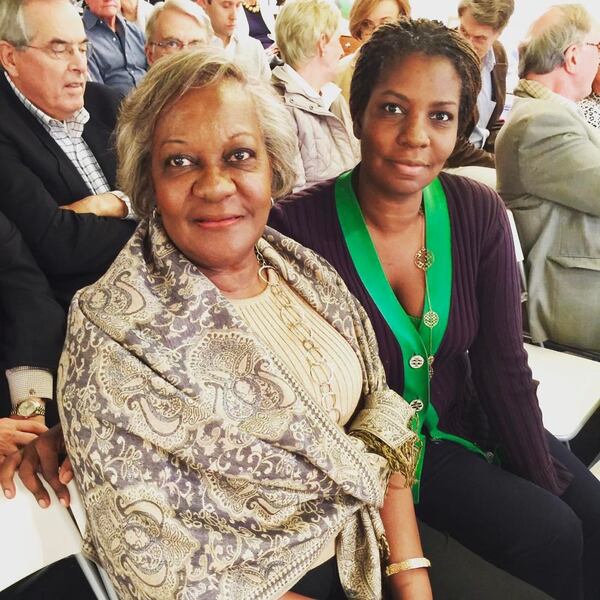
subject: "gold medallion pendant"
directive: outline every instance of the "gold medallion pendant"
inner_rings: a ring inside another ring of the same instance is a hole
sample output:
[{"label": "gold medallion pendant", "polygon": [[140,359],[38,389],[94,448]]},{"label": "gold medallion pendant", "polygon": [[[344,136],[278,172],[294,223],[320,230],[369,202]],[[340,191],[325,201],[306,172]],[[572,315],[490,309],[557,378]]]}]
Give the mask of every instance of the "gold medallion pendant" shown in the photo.
[{"label": "gold medallion pendant", "polygon": [[434,310],[429,310],[423,314],[423,321],[426,326],[431,329],[437,325],[439,321],[439,316]]},{"label": "gold medallion pendant", "polygon": [[420,269],[424,271],[428,269],[433,265],[434,261],[434,254],[425,247],[423,247],[416,252],[414,259],[414,264]]}]

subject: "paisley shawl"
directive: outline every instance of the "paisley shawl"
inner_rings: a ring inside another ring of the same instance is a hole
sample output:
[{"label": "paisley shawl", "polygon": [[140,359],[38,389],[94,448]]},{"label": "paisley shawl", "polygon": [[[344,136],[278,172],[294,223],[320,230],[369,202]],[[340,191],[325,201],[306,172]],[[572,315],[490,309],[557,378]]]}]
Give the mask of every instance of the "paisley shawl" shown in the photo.
[{"label": "paisley shawl", "polygon": [[264,257],[288,284],[346,339],[361,360],[364,398],[347,434],[243,322],[232,305],[209,280],[172,245],[158,218],[142,223],[105,275],[95,284],[78,292],[71,306],[66,343],[59,370],[59,406],[67,448],[88,517],[85,550],[107,570],[120,599],[213,599],[266,600],[283,595],[312,565],[327,541],[338,535],[336,553],[342,582],[349,598],[365,600],[382,598],[379,545],[385,545],[378,509],[382,504],[390,469],[403,471],[410,485],[418,454],[418,441],[412,430],[412,409],[386,386],[373,332],[365,313],[327,261],[268,227],[257,245]]}]

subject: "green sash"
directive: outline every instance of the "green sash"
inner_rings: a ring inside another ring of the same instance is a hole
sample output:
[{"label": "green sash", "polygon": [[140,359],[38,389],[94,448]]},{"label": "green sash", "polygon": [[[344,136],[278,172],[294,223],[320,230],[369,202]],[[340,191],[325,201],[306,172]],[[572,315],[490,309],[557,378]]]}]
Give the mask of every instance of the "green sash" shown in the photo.
[{"label": "green sash", "polygon": [[435,356],[446,331],[450,309],[452,282],[452,264],[451,231],[447,203],[443,187],[437,178],[423,190],[423,205],[426,218],[425,235],[428,249],[433,253],[434,262],[426,272],[430,298],[426,296],[423,311],[424,315],[433,308],[440,319],[435,327],[429,328],[422,318],[417,329],[396,297],[385,275],[367,228],[357,199],[352,186],[352,171],[348,171],[338,178],[335,185],[335,198],[338,217],[345,241],[356,269],[365,287],[377,306],[394,335],[402,351],[404,372],[404,384],[403,397],[408,402],[420,400],[423,408],[417,413],[418,421],[418,433],[423,446],[416,474],[417,482],[413,488],[414,502],[419,500],[419,481],[422,469],[426,438],[423,427],[431,440],[449,440],[460,444],[469,450],[479,453],[487,458],[486,454],[475,444],[458,436],[441,431],[438,426],[439,416],[430,401],[429,366],[427,362],[428,351]]}]

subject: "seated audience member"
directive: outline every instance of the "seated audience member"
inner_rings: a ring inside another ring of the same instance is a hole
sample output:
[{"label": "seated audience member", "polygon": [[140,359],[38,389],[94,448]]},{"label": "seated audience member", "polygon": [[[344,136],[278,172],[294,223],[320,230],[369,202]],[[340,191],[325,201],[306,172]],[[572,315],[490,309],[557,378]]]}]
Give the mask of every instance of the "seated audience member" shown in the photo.
[{"label": "seated audience member", "polygon": [[140,31],[144,32],[149,18],[153,11],[153,5],[157,2],[150,2],[146,0],[120,0],[122,16],[128,21],[134,23]]},{"label": "seated audience member", "polygon": [[600,202],[598,198],[600,187],[600,133],[586,122],[575,103],[589,94],[598,69],[600,30],[582,5],[560,5],[552,8],[533,24],[526,40],[520,47],[519,73],[521,78],[515,91],[516,100],[496,145],[497,155],[498,189],[508,207],[513,211],[526,262],[529,297],[527,308],[530,332],[534,341],[549,340],[577,348],[600,352]]},{"label": "seated audience member", "polygon": [[[54,298],[46,279],[38,267],[15,227],[4,215],[0,213],[0,397],[0,417],[13,413],[19,418],[0,418],[0,460],[10,453],[29,442],[45,430],[46,401],[53,398],[53,375],[56,370],[64,336],[64,311]],[[5,369],[10,393],[6,390]]]},{"label": "seated audience member", "polygon": [[588,96],[579,102],[579,108],[588,123],[597,128],[600,128],[600,67],[592,84],[592,91]]},{"label": "seated audience member", "polygon": [[197,0],[210,19],[214,35],[212,42],[216,47],[224,49],[226,55],[229,59],[234,60],[252,76],[258,77],[267,80],[271,75],[268,59],[261,43],[248,35],[244,35],[236,31],[238,15],[242,0]]},{"label": "seated audience member", "polygon": [[104,272],[135,228],[135,221],[120,219],[128,213],[125,195],[115,189],[115,161],[111,141],[120,95],[101,84],[86,83],[88,44],[81,19],[68,0],[13,0],[7,5],[0,23],[0,62],[4,71],[0,75],[0,209],[16,226],[48,280],[56,298],[66,307],[77,289],[94,281]]},{"label": "seated audience member", "polygon": [[298,139],[299,152],[296,182],[294,188],[298,189],[335,176],[341,172],[354,166],[359,161],[359,147],[353,132],[347,103],[338,87],[333,82],[342,52],[339,40],[341,15],[338,8],[328,0],[288,0],[281,10],[276,22],[276,39],[284,64],[273,70],[272,83],[283,97],[285,104],[295,120]]},{"label": "seated audience member", "polygon": [[355,130],[361,142],[362,160],[355,169],[275,204],[268,224],[318,253],[331,263],[371,317],[389,385],[418,411],[418,428],[424,447],[424,457],[417,471],[420,484],[415,490],[417,517],[436,529],[445,532],[487,560],[559,600],[580,600],[600,597],[600,482],[561,444],[545,431],[522,341],[519,281],[507,216],[500,198],[489,188],[471,180],[440,172],[471,116],[480,86],[480,63],[471,46],[457,33],[432,20],[402,20],[379,28],[360,51],[351,86],[351,111]]},{"label": "seated audience member", "polygon": [[[352,36],[363,45],[377,28],[384,24],[397,21],[401,16],[410,16],[410,6],[408,0],[356,0],[353,4],[349,16],[349,29]],[[340,61],[337,73],[336,82],[340,87],[345,98],[349,102],[350,92],[350,84],[359,52],[358,48],[354,53],[347,55]]]},{"label": "seated audience member", "polygon": [[239,14],[237,22],[236,31],[241,35],[248,35],[253,38],[258,40],[266,51],[274,45],[274,26],[276,13],[280,10],[276,0],[242,0],[241,7],[243,13]]},{"label": "seated audience member", "polygon": [[207,45],[212,34],[210,30],[210,23],[201,8],[191,0],[166,0],[155,5],[154,11],[148,20],[146,28],[146,44],[145,48],[147,61],[150,66],[160,57],[174,53],[187,48],[196,48]]},{"label": "seated audience member", "polygon": [[88,65],[89,75],[92,81],[105,84],[118,90],[121,94],[125,95],[138,84],[145,74],[147,66],[144,51],[144,35],[138,27],[125,19],[119,14],[120,6],[120,0],[109,2],[105,0],[87,0],[87,6],[84,10],[83,19],[86,34],[91,44],[91,50],[88,57]]},{"label": "seated audience member", "polygon": [[481,90],[477,98],[476,113],[477,120],[470,120],[466,135],[459,135],[456,146],[447,163],[447,167],[478,166],[494,168],[494,147],[496,136],[502,125],[501,117],[503,112],[506,94],[507,58],[505,50],[498,39],[508,22],[514,10],[514,0],[461,0],[458,9],[460,34],[472,44],[481,62]]},{"label": "seated audience member", "polygon": [[295,176],[290,158],[296,142],[290,117],[267,82],[245,77],[240,67],[215,51],[181,53],[157,62],[139,88],[123,103],[118,132],[119,177],[143,221],[105,275],[73,298],[58,390],[65,441],[86,510],[88,542],[109,575],[120,599],[181,596],[213,598],[314,598],[312,590],[335,589],[335,597],[381,598],[383,569],[379,551],[387,537],[389,557],[398,573],[388,580],[396,598],[422,600],[432,598],[408,488],[419,453],[415,435],[409,427],[414,411],[386,386],[369,321],[330,265],[298,244],[265,227],[272,200],[289,191]]}]

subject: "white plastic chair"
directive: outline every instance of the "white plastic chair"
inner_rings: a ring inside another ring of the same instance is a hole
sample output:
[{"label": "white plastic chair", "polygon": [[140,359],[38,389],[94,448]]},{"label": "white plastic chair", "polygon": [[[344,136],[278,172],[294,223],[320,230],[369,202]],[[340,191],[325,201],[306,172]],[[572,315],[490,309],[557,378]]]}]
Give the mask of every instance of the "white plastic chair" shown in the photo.
[{"label": "white plastic chair", "polygon": [[529,344],[524,344],[529,357],[529,365],[533,373],[534,378],[540,382],[537,393],[545,427],[558,439],[566,444],[577,435],[588,420],[600,406],[600,362]]},{"label": "white plastic chair", "polygon": [[497,183],[496,169],[494,168],[478,166],[464,166],[462,167],[448,168],[443,170],[446,172],[470,178],[486,185],[496,191]]},{"label": "white plastic chair", "polygon": [[60,503],[47,483],[44,484],[52,499],[51,505],[45,509],[40,508],[35,498],[24,486],[18,476],[15,477],[16,497],[9,501],[0,493],[0,530],[2,534],[1,550],[2,564],[0,571],[0,591],[41,569],[74,554],[98,600],[108,600],[104,587],[93,566],[81,553],[82,547],[82,537],[70,514]]}]

